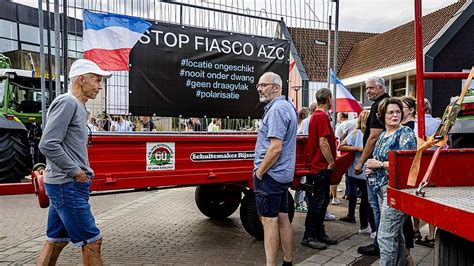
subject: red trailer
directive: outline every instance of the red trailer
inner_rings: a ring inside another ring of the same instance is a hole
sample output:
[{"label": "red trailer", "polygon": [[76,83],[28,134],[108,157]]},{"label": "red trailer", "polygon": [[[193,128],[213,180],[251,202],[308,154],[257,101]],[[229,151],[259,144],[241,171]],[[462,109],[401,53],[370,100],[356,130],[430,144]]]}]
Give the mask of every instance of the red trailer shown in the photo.
[{"label": "red trailer", "polygon": [[[95,133],[90,137],[89,154],[90,165],[96,174],[92,184],[91,190],[95,191],[148,188],[161,188],[183,186],[197,186],[195,193],[196,204],[203,214],[214,219],[223,219],[231,215],[240,207],[240,217],[245,230],[258,239],[263,239],[263,231],[256,211],[254,195],[252,191],[253,183],[252,179],[254,152],[256,137],[256,133],[221,133],[217,134],[197,133],[169,133],[107,134]],[[293,185],[294,189],[299,187],[299,177],[308,174],[309,162],[307,154],[306,137],[300,136],[297,141],[297,151],[295,179]],[[28,193],[34,193],[35,189],[31,182],[18,184],[0,184],[0,195],[6,195]],[[334,172],[332,183],[337,184],[353,159],[353,154],[347,153],[336,160],[338,170]],[[38,193],[40,204],[46,207],[49,202],[43,193]],[[290,220],[294,214],[294,206],[293,199],[290,194]],[[37,189],[42,190],[43,186],[39,184]],[[32,179],[37,181],[42,179]]]},{"label": "red trailer", "polygon": [[[407,185],[410,168],[415,156],[415,151],[406,151],[392,152],[389,156],[390,165],[389,174],[389,187],[387,191],[387,201],[389,205],[437,227],[435,246],[435,265],[474,265],[474,169],[472,165],[474,158],[474,149],[462,149],[463,141],[455,141],[450,150],[423,151],[418,178],[414,186]],[[424,79],[461,78],[467,78],[469,73],[425,73],[423,66],[423,50],[421,32],[421,0],[415,0],[416,65],[416,88],[417,92],[419,137],[424,139],[424,94],[423,85]],[[472,136],[473,131],[465,136]],[[423,179],[427,172],[427,179]]]}]

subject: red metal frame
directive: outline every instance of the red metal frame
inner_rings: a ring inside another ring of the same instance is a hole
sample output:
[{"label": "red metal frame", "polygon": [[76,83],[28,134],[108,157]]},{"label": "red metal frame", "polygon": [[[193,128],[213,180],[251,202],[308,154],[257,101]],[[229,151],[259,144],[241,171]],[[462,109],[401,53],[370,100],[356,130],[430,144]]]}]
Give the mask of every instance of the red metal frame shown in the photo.
[{"label": "red metal frame", "polygon": [[[474,242],[474,229],[471,224],[474,219],[474,213],[466,210],[461,206],[454,204],[448,206],[439,203],[434,200],[429,193],[424,197],[413,194],[413,189],[409,190],[407,183],[410,167],[415,155],[415,151],[401,151],[399,152],[390,152],[389,157],[390,162],[389,177],[389,187],[387,191],[388,202],[390,206],[399,209],[408,214],[418,218],[428,223],[441,228],[470,240]],[[470,187],[474,186],[474,170],[472,165],[466,165],[466,162],[474,161],[474,149],[454,149],[452,150],[442,150],[432,173],[430,185],[434,187]],[[422,176],[429,166],[430,161],[435,151],[426,151],[423,154],[420,166],[420,173],[416,187],[421,182]]]},{"label": "red metal frame", "polygon": [[422,29],[422,24],[421,20],[422,16],[422,4],[421,0],[415,0],[414,6],[415,12],[415,21],[414,25],[415,29],[415,43],[416,47],[415,51],[416,55],[416,92],[418,116],[418,134],[420,138],[425,139],[425,130],[424,101],[424,79],[452,79],[467,78],[469,73],[457,72],[424,72],[423,44]]},{"label": "red metal frame", "polygon": [[[414,150],[413,151],[392,152],[389,156],[390,165],[389,174],[389,187],[387,191],[388,203],[393,207],[413,216],[421,219],[432,225],[439,227],[474,242],[474,229],[467,223],[474,221],[474,214],[464,210],[462,206],[449,206],[438,203],[430,199],[429,194],[426,198],[407,192],[407,182],[409,170],[415,154]],[[474,161],[474,149],[462,149],[460,150],[442,150],[433,169],[429,185],[439,187],[474,186],[474,172],[467,163]],[[420,0],[415,0],[415,16],[416,70],[416,82],[418,113],[418,133],[420,138],[425,138],[424,106],[424,79],[452,79],[467,78],[469,73],[455,72],[424,72],[421,15],[422,6]],[[418,186],[429,166],[433,151],[425,151],[423,154],[416,186]]]}]

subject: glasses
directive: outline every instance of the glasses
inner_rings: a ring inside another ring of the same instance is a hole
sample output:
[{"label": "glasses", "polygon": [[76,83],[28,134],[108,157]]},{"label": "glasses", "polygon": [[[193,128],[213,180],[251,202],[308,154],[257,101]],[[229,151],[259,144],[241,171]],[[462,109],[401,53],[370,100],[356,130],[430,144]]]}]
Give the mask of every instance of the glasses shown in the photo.
[{"label": "glasses", "polygon": [[271,85],[279,85],[275,83],[258,83],[256,86],[257,89],[261,87],[265,87]]},{"label": "glasses", "polygon": [[401,114],[401,111],[399,110],[396,110],[387,112],[386,111],[386,115],[390,116],[399,115]]}]

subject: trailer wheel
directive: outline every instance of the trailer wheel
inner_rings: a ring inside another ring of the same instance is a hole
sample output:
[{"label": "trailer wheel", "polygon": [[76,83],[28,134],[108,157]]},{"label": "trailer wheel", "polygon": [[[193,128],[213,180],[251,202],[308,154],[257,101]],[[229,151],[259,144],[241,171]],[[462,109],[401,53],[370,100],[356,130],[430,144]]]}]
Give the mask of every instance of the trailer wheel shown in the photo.
[{"label": "trailer wheel", "polygon": [[[258,240],[263,240],[264,236],[263,226],[262,225],[256,207],[255,196],[253,192],[250,191],[244,195],[240,209],[240,217],[242,224],[244,228],[247,232]],[[290,222],[292,222],[294,217],[294,201],[291,193],[288,190],[288,202],[289,212],[288,214]]]},{"label": "trailer wheel", "polygon": [[464,265],[468,266],[474,265],[474,253],[472,252],[474,249],[474,242],[469,241],[465,239],[443,230],[438,229],[436,233],[435,252],[435,265]]},{"label": "trailer wheel", "polygon": [[31,161],[29,157],[29,152],[28,147],[26,144],[26,132],[9,130],[4,130],[0,130],[0,183],[14,183],[19,182],[28,174],[31,169]]},{"label": "trailer wheel", "polygon": [[233,214],[237,209],[239,207],[242,195],[240,187],[236,186],[221,184],[214,184],[212,185],[203,185],[196,187],[195,194],[195,201],[199,210],[205,215],[210,218],[219,220],[224,219]]}]

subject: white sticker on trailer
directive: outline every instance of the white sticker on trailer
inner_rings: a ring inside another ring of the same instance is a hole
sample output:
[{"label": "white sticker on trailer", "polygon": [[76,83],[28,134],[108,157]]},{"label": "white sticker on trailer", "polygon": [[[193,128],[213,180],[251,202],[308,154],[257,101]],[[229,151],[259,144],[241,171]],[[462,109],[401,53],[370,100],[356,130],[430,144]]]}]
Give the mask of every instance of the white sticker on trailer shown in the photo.
[{"label": "white sticker on trailer", "polygon": [[175,170],[175,142],[160,142],[162,143],[154,142],[147,142],[146,147],[146,158],[147,162],[146,169],[148,171],[156,171],[171,170]]}]

